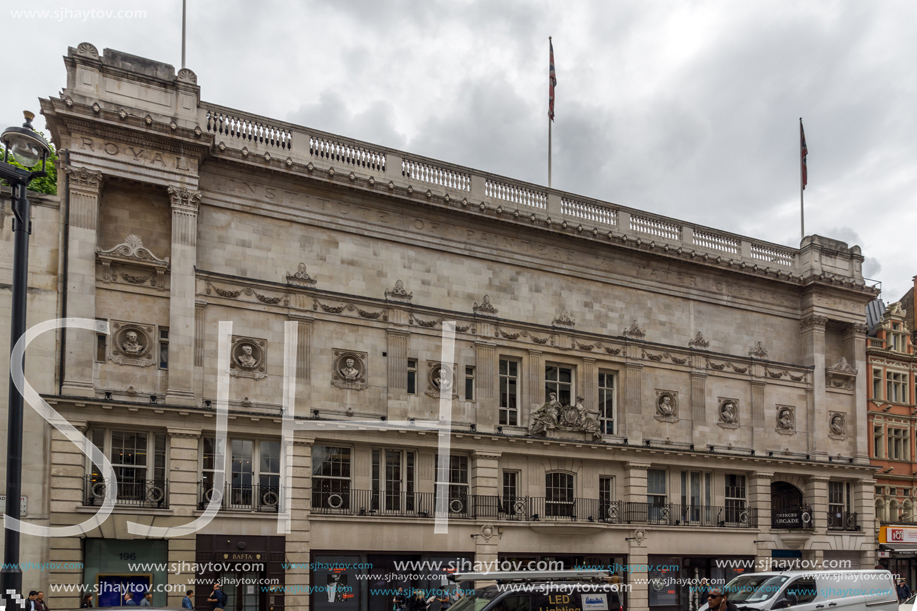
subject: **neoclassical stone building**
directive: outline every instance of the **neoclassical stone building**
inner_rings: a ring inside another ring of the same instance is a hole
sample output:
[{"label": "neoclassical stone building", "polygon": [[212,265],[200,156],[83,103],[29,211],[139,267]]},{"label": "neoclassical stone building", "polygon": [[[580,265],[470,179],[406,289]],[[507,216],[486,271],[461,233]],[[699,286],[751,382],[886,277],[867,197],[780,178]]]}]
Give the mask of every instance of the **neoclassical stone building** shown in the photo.
[{"label": "neoclassical stone building", "polygon": [[[370,590],[387,584],[361,575],[393,573],[396,560],[554,560],[577,564],[652,565],[623,573],[627,609],[688,610],[696,603],[677,578],[733,576],[715,561],[793,556],[874,566],[874,482],[867,442],[864,305],[877,294],[862,281],[860,248],[812,235],[796,250],[202,102],[194,72],[84,43],[68,52],[66,88],[40,103],[62,157],[60,219],[58,314],[107,322],[109,331],[68,330],[48,345],[41,390],[47,402],[105,452],[119,480],[113,515],[83,536],[35,540],[50,560],[83,562],[83,569],[51,569],[41,584],[185,584],[196,577],[229,583],[230,609],[386,609],[391,597]],[[103,471],[57,430],[49,433],[48,521],[53,527],[82,523],[98,511],[108,489]],[[130,561],[229,564],[167,571],[132,568]],[[186,524],[205,522],[197,532],[168,537],[145,530]],[[228,404],[228,439],[222,444],[216,430],[223,398]],[[231,584],[240,577],[277,580],[278,589]],[[179,604],[182,595],[155,593],[154,604]],[[308,562],[360,564],[337,573]],[[289,533],[278,529],[278,515],[290,510]],[[204,605],[209,586],[195,586],[198,606]],[[437,451],[446,440],[449,458],[438,464]],[[212,502],[221,510],[211,521],[203,512]],[[293,427],[289,449],[283,444],[284,426]],[[436,473],[445,491],[436,504]]]}]

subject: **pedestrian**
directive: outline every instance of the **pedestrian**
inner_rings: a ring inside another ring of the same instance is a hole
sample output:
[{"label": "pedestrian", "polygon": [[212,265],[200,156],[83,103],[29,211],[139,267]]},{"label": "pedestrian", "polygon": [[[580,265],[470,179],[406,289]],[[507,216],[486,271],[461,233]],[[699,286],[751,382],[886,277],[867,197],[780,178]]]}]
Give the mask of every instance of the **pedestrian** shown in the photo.
[{"label": "pedestrian", "polygon": [[403,587],[399,586],[398,590],[393,598],[393,611],[404,611],[407,605],[408,599]]},{"label": "pedestrian", "polygon": [[92,599],[92,594],[84,594],[80,607],[81,608],[93,608]]},{"label": "pedestrian", "polygon": [[898,580],[897,593],[899,604],[904,602],[911,597],[911,591],[903,578]]},{"label": "pedestrian", "polygon": [[126,591],[124,595],[124,599],[123,604],[126,606],[137,606],[137,604],[133,597],[133,595],[130,591]]},{"label": "pedestrian", "polygon": [[190,589],[186,591],[186,595],[183,599],[182,604],[182,609],[193,609],[193,606],[191,596],[194,591]]},{"label": "pedestrian", "polygon": [[713,588],[708,595],[708,611],[738,611],[735,604],[728,600],[727,592],[723,589],[719,588]]},{"label": "pedestrian", "polygon": [[702,578],[697,588],[698,595],[697,602],[697,608],[698,608],[707,602],[708,595],[709,591],[709,583],[706,578]]},{"label": "pedestrian", "polygon": [[48,606],[44,600],[44,591],[38,591],[36,598],[37,606],[40,611],[49,611]]},{"label": "pedestrian", "polygon": [[139,606],[144,607],[151,607],[152,605],[152,594],[151,592],[147,592],[144,596],[139,605]]},{"label": "pedestrian", "polygon": [[421,589],[416,589],[407,606],[408,611],[427,611],[429,606],[428,600],[424,597],[424,593]]},{"label": "pedestrian", "polygon": [[226,597],[225,593],[221,591],[221,587],[219,583],[215,583],[212,591],[207,600],[211,603],[211,611],[224,608],[226,603]]},{"label": "pedestrian", "polygon": [[25,611],[40,611],[36,598],[37,599],[38,592],[33,590],[29,592],[28,598],[26,602],[26,606]]},{"label": "pedestrian", "polygon": [[445,589],[441,589],[437,598],[437,600],[440,604],[440,611],[446,611],[453,605],[452,593]]}]

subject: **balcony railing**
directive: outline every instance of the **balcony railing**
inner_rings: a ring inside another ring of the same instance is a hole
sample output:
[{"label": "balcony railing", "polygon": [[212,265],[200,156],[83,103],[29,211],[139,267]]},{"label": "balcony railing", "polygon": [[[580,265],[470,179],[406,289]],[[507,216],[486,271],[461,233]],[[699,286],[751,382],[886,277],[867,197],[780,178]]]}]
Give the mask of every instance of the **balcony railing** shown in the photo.
[{"label": "balcony railing", "polygon": [[827,515],[827,528],[830,530],[853,531],[858,531],[862,528],[858,523],[857,513],[844,511],[829,511]]},{"label": "balcony railing", "polygon": [[[153,508],[169,508],[169,501],[168,480],[125,480],[117,481],[116,505]],[[84,478],[84,485],[83,506],[100,506],[104,501],[107,489],[106,482],[91,475]]]},{"label": "balcony railing", "polygon": [[[223,487],[220,509],[228,511],[257,512],[276,513],[281,502],[281,488],[277,486],[268,486],[254,485],[242,486],[227,484]],[[199,482],[198,508],[202,510],[206,508],[212,500],[218,496],[219,490],[209,482]]]},{"label": "balcony railing", "polygon": [[[455,519],[490,519],[515,521],[601,523],[610,524],[628,524],[632,523],[673,526],[706,527],[757,528],[757,514],[754,508],[737,507],[687,506],[670,504],[662,505],[577,498],[567,500],[542,497],[502,497],[479,495],[458,496],[452,494],[446,499],[442,514]],[[432,518],[437,516],[435,492],[395,493],[363,490],[321,491],[314,490],[312,494],[312,514]]]}]

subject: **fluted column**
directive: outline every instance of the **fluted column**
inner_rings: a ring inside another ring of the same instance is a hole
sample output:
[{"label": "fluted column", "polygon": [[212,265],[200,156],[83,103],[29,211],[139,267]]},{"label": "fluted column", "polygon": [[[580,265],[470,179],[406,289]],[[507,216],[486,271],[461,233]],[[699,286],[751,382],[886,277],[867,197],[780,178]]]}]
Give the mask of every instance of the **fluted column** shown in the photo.
[{"label": "fluted column", "polygon": [[521,404],[530,406],[528,410],[525,414],[520,409],[520,415],[519,424],[526,427],[529,426],[530,415],[543,404],[546,399],[545,394],[545,370],[542,351],[536,350],[529,350],[529,356],[528,379],[528,398]]},{"label": "fluted column", "polygon": [[475,383],[476,423],[478,431],[487,432],[492,432],[497,424],[498,404],[495,395],[495,384],[497,379],[495,345],[489,342],[475,342]]},{"label": "fluted column", "polygon": [[194,405],[193,377],[195,325],[195,279],[197,220],[201,194],[182,187],[169,187],[168,191],[171,199],[172,217],[170,308],[169,353],[170,357],[167,400],[169,404]]},{"label": "fluted column", "polygon": [[[390,420],[407,420],[407,364],[409,333],[395,329],[387,329],[387,415]],[[416,383],[420,385],[420,378]]]},{"label": "fluted column", "polygon": [[[101,191],[103,180],[102,173],[84,168],[65,165],[69,195],[69,242],[65,246],[68,250],[68,274],[66,279],[67,291],[66,301],[68,317],[95,319],[96,315],[95,299],[96,289],[96,252],[98,245],[97,229]],[[72,396],[94,396],[94,381],[93,376],[96,334],[89,330],[66,329],[65,333],[66,343],[64,376],[62,394]]]},{"label": "fluted column", "polygon": [[[621,435],[627,436],[631,443],[641,444],[643,438],[642,427],[642,375],[643,365],[627,363],[625,370],[625,386],[624,401],[625,407],[624,412],[626,421],[622,422]],[[631,421],[636,424],[632,427],[628,426]]]}]

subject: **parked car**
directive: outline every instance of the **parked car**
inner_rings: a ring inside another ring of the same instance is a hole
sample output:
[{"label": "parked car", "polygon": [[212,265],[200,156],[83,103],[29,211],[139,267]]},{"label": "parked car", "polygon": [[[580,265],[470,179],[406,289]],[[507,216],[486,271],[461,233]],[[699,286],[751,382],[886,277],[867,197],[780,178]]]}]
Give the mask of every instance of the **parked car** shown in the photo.
[{"label": "parked car", "polygon": [[[848,570],[844,571],[794,571],[751,573],[737,577],[724,586],[730,600],[742,611],[767,611],[781,609],[791,609],[795,611],[877,611],[899,611],[893,575],[888,570]],[[706,603],[697,611],[709,611]]]}]

